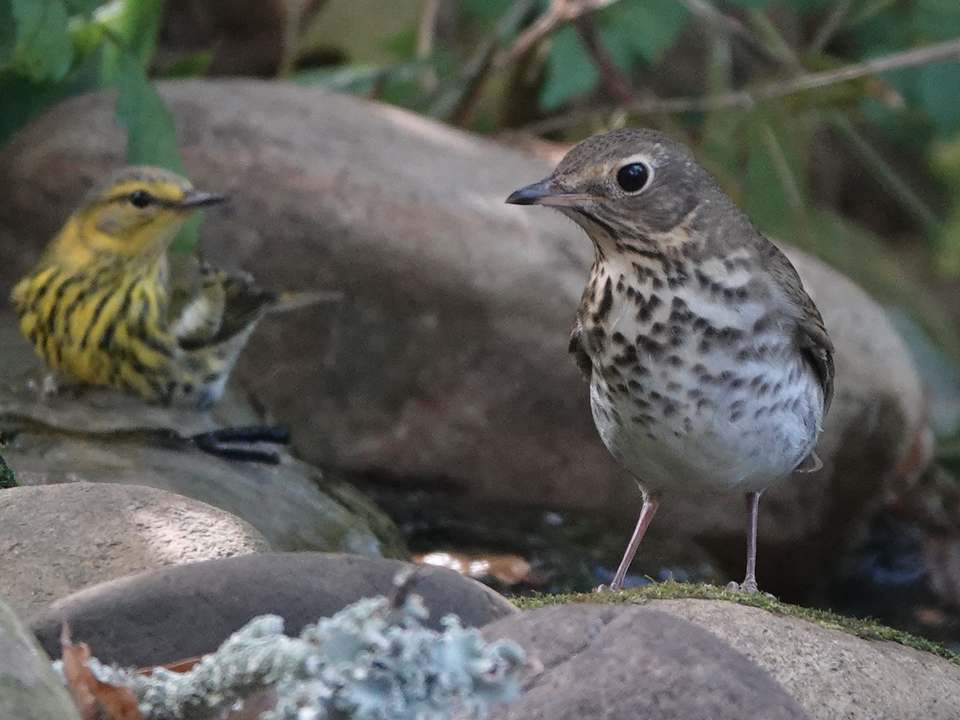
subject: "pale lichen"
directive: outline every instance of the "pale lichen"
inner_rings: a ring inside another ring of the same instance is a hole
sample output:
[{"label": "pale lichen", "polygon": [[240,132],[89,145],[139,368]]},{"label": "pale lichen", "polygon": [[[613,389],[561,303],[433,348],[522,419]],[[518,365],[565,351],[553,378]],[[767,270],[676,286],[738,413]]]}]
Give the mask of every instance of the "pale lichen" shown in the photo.
[{"label": "pale lichen", "polygon": [[260,717],[264,720],[430,719],[443,720],[458,712],[482,718],[495,703],[506,703],[518,696],[525,660],[522,648],[508,640],[486,644],[478,630],[464,627],[454,614],[444,617],[442,633],[423,626],[426,613],[418,597],[402,590],[392,599],[381,597],[358,601],[335,615],[305,627],[297,638],[283,635],[283,619],[269,615],[255,618],[185,674],[159,669],[147,676],[91,661],[91,669],[103,681],[128,687],[135,694],[146,720],[175,717],[190,720],[213,717],[218,711],[237,706],[253,694],[268,689],[277,697],[274,706]]}]

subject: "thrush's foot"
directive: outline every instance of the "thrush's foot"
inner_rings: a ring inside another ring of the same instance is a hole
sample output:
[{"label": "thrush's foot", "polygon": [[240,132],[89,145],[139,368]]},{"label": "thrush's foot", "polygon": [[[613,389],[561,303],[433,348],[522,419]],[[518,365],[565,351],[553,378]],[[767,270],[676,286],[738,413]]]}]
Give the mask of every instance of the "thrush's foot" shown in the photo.
[{"label": "thrush's foot", "polygon": [[725,592],[732,593],[739,593],[741,592],[750,595],[757,594],[759,590],[755,580],[745,580],[742,584],[732,581],[725,586]]}]

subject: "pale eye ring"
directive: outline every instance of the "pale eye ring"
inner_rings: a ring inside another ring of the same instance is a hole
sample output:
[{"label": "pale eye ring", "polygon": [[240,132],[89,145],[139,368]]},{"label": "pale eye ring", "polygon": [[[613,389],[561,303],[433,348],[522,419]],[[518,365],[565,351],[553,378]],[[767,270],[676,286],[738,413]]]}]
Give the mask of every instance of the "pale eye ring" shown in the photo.
[{"label": "pale eye ring", "polygon": [[648,165],[642,162],[632,162],[625,165],[618,170],[616,176],[617,183],[622,190],[628,193],[636,193],[642,190],[647,186],[652,175],[652,173]]}]

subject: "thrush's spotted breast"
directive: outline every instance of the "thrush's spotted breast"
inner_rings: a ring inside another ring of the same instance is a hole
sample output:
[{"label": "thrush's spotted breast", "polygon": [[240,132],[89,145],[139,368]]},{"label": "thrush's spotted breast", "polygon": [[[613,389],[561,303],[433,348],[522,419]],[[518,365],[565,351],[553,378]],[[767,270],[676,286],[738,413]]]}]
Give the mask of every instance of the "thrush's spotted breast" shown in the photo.
[{"label": "thrush's spotted breast", "polygon": [[548,178],[512,193],[507,203],[552,206],[578,223],[591,239],[596,254],[571,337],[570,350],[590,382],[591,412],[605,446],[640,484],[643,501],[638,523],[610,588],[619,591],[643,535],[664,495],[674,492],[704,493],[737,492],[746,495],[749,521],[745,592],[756,592],[755,560],[759,497],[766,488],[794,472],[819,468],[814,450],[833,391],[833,348],[819,313],[786,256],[758,230],[684,145],[657,131],[627,129],[591,137],[573,148]]},{"label": "thrush's spotted breast", "polygon": [[251,281],[208,267],[193,255],[175,256],[168,252],[172,239],[191,215],[226,198],[222,195],[195,190],[186,179],[160,168],[139,166],[125,169],[101,179],[89,192],[45,250],[38,264],[14,287],[11,297],[25,335],[48,364],[61,376],[80,384],[112,387],[160,404],[182,401],[207,406],[218,398],[242,347],[259,319],[266,313],[336,298],[336,293],[283,293],[258,289]]}]

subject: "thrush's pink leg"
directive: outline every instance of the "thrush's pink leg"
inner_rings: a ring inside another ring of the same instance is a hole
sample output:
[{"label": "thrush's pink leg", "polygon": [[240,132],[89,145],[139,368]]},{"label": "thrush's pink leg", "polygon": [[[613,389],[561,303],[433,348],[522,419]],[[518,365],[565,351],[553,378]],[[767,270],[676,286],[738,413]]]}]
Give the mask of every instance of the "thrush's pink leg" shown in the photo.
[{"label": "thrush's pink leg", "polygon": [[638,521],[628,546],[614,578],[610,586],[611,591],[617,592],[622,589],[625,576],[634,557],[642,538],[660,503],[660,496],[643,491],[643,503]]},{"label": "thrush's pink leg", "polygon": [[745,578],[740,590],[750,594],[755,594],[758,590],[755,571],[756,565],[757,535],[759,502],[762,490],[745,494],[749,523],[746,572]]}]

